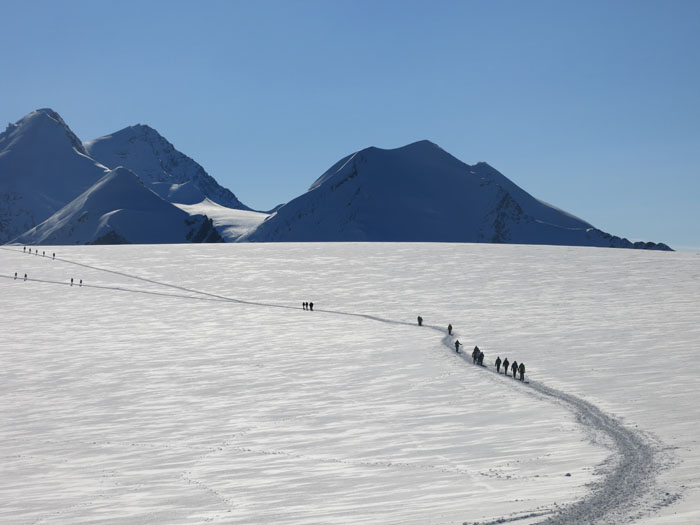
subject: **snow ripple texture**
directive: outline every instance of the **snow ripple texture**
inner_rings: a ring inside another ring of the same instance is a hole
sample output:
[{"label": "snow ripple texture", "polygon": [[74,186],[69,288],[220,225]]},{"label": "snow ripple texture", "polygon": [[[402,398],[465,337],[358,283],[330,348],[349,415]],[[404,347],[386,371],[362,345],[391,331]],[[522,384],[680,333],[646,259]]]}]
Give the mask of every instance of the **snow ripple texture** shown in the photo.
[{"label": "snow ripple texture", "polygon": [[[0,302],[5,320],[0,346],[1,444],[0,519],[3,523],[552,523],[697,523],[697,476],[700,454],[693,435],[698,410],[687,398],[698,390],[688,348],[697,336],[697,291],[698,259],[682,254],[642,254],[617,250],[509,246],[340,244],[336,245],[61,247],[56,261],[8,248],[0,249]],[[497,354],[527,362],[529,385],[472,365],[457,357],[442,325],[451,321],[465,346],[477,342],[491,364]],[[670,356],[691,365],[671,383],[659,379],[657,371]],[[314,299],[317,312],[302,312],[300,302]],[[429,322],[421,331],[413,321],[418,312]],[[85,280],[83,289],[68,284],[71,276]]]}]

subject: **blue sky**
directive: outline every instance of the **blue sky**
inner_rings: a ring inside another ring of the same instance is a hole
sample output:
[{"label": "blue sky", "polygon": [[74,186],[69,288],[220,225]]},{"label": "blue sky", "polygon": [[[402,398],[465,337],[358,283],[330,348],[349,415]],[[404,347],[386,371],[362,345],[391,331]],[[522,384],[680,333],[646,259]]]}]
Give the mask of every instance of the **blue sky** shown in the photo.
[{"label": "blue sky", "polygon": [[0,118],[12,123],[36,108],[50,107],[58,111],[82,140],[89,140],[140,122],[152,126],[251,207],[264,210],[299,195],[336,160],[367,145],[390,148],[429,138],[466,163],[486,161],[531,194],[568,211],[613,234],[700,250],[700,1],[665,0],[653,1],[379,1],[108,1],[0,1]]}]

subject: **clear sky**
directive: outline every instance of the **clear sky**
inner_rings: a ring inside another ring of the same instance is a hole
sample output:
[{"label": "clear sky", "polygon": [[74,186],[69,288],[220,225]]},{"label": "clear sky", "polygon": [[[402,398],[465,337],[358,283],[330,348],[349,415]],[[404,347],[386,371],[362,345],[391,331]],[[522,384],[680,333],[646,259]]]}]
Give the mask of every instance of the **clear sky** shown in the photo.
[{"label": "clear sky", "polygon": [[336,160],[368,145],[392,149],[420,139],[430,139],[466,163],[486,161],[531,194],[583,218],[604,230],[627,238],[667,242],[676,248],[700,250],[700,0],[577,0],[392,1],[388,0],[125,1],[0,1],[0,118],[12,123],[36,108],[50,107],[59,112],[82,140],[89,140],[137,123],[150,125],[253,208],[264,210],[299,195]]}]

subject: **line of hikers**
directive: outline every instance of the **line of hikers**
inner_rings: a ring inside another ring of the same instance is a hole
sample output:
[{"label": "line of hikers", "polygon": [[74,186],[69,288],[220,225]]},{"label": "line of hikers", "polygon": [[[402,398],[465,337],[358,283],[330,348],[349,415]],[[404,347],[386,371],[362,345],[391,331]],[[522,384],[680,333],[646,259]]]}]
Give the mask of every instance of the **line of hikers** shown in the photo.
[{"label": "line of hikers", "polygon": [[[27,253],[27,246],[23,247],[23,253]],[[35,249],[35,255],[39,255],[39,250],[37,249]],[[42,257],[44,257],[46,256],[45,251],[42,251]],[[30,247],[28,253],[30,254],[32,253],[32,249]],[[55,259],[55,253],[53,253],[52,258],[53,259]]]},{"label": "line of hikers", "polygon": [[[510,366],[511,368],[513,378],[516,378],[516,374],[519,374],[519,379],[524,382],[525,367],[524,363],[517,364],[519,363],[514,360]],[[498,373],[500,373],[501,366],[503,366],[505,376],[508,375],[509,366],[509,362],[507,357],[502,362],[499,355],[495,361],[495,365]]]},{"label": "line of hikers", "polygon": [[313,311],[314,302],[303,302],[302,305],[303,310],[308,310]]},{"label": "line of hikers", "polygon": [[[74,286],[74,278],[70,278],[70,286]],[[27,246],[23,247],[23,252],[27,254]],[[83,282],[81,278],[79,281],[79,286],[82,287]],[[35,248],[35,255],[39,255],[39,250]],[[55,255],[56,257],[55,251],[52,255],[52,260],[55,260]],[[19,277],[16,271],[14,277],[15,280]],[[28,280],[27,279],[27,275],[25,272],[24,277],[24,281]],[[31,254],[33,249],[30,247],[28,253]],[[45,257],[45,251],[42,251],[42,257]],[[313,303],[309,303],[311,304],[311,310],[313,310]],[[308,303],[303,303],[306,304]]]},{"label": "line of hikers", "polygon": [[[504,374],[509,376],[509,369],[512,373],[512,377],[515,379],[519,373],[520,381],[524,381],[525,369],[525,365],[521,362],[519,365],[517,361],[510,363],[507,357],[502,361],[499,355],[495,362],[497,373],[500,373],[501,366],[503,366]],[[477,364],[483,367],[484,353],[476,345],[471,355],[474,364]],[[454,344],[456,354],[460,353],[459,347],[464,345],[457,339]],[[452,324],[448,324],[447,329],[448,335],[452,336],[453,328]],[[423,320],[422,316],[417,316],[418,326],[422,326]]]},{"label": "line of hikers", "polygon": [[[70,281],[70,286],[73,286],[74,284],[74,278],[71,278]],[[17,280],[18,278],[18,274],[16,271],[14,274],[14,280]],[[83,283],[82,279],[80,279],[79,282],[79,286],[82,287]],[[24,281],[28,280],[27,279],[27,275],[25,272],[24,277]]]}]

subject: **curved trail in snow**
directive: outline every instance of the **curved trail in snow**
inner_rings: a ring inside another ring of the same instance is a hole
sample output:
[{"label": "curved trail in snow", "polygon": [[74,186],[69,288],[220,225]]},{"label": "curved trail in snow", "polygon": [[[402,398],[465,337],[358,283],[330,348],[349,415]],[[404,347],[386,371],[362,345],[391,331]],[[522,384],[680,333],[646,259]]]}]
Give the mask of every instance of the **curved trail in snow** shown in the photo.
[{"label": "curved trail in snow", "polygon": [[[544,525],[578,525],[628,523],[638,518],[652,507],[658,508],[672,502],[676,496],[657,497],[655,502],[644,501],[644,511],[640,503],[653,490],[656,475],[663,467],[658,458],[656,445],[640,432],[628,428],[615,418],[606,414],[594,405],[578,397],[534,381],[523,384],[519,380],[509,379],[514,383],[531,389],[541,397],[547,397],[564,406],[574,414],[578,423],[587,429],[607,437],[615,454],[615,464],[602,481],[592,485],[588,494],[580,500],[560,509],[556,513],[537,523]],[[486,525],[506,523],[535,518],[549,513],[533,512],[528,514],[475,523]],[[446,335],[441,342],[454,353],[450,337]],[[484,372],[507,378],[494,370],[484,367]],[[460,352],[459,357],[468,362],[471,357]]]},{"label": "curved trail in snow", "polygon": [[[547,398],[566,407],[586,430],[607,438],[610,448],[614,450],[614,465],[600,482],[594,483],[587,494],[581,499],[564,507],[549,511],[534,511],[488,521],[479,521],[474,524],[491,525],[528,520],[549,516],[535,523],[543,525],[580,525],[629,523],[677,499],[678,495],[663,494],[647,499],[655,485],[655,477],[664,466],[657,453],[658,446],[641,432],[626,427],[619,421],[585,400],[535,381],[524,383],[511,379],[510,381],[529,389],[529,393],[540,398]],[[96,288],[135,293],[142,293],[177,298],[226,302],[255,306],[300,310],[295,306],[243,300],[193,289],[57,257],[55,260],[158,285],[195,295],[170,294],[135,289],[83,284],[84,288]],[[363,318],[377,322],[417,327],[415,322],[398,321],[371,315],[337,310],[317,309],[315,312]],[[470,356],[462,352],[454,354],[453,337],[446,334],[444,328],[433,325],[423,324],[424,328],[434,330],[442,335],[442,343],[451,353],[469,363]],[[68,285],[68,283],[31,278],[26,281]],[[494,370],[481,366],[485,372],[500,376]],[[19,250],[4,247],[0,248],[22,254]],[[1,275],[9,280],[14,277]]]}]

